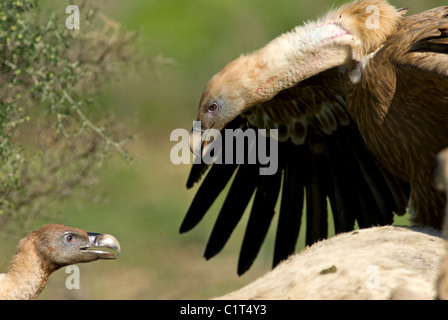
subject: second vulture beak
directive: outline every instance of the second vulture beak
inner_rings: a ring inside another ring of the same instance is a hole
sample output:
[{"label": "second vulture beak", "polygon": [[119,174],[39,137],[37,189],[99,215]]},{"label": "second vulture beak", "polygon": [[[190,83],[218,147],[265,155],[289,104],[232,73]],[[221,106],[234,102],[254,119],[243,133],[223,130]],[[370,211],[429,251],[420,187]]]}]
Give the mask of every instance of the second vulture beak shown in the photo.
[{"label": "second vulture beak", "polygon": [[91,233],[87,233],[89,238],[90,245],[82,248],[80,250],[87,253],[92,253],[97,255],[98,259],[115,259],[119,257],[120,251],[120,245],[118,241],[114,236],[107,234]]}]

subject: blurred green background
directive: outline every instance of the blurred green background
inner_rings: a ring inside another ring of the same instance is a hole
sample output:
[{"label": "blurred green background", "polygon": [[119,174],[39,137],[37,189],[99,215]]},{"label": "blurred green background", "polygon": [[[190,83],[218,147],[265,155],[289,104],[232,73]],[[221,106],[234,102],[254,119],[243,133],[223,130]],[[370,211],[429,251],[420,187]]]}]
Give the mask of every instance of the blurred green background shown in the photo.
[{"label": "blurred green background", "polygon": [[[69,290],[65,289],[65,269],[59,270],[51,278],[39,299],[205,299],[226,293],[247,284],[271,268],[275,220],[269,236],[253,267],[242,278],[236,275],[236,266],[246,220],[242,221],[222,253],[209,261],[203,260],[202,255],[219,207],[215,206],[196,229],[180,236],[178,230],[196,189],[186,190],[185,185],[190,167],[186,165],[175,166],[170,161],[170,149],[176,142],[170,142],[170,132],[176,128],[190,129],[196,114],[199,98],[208,79],[239,54],[257,49],[278,35],[307,20],[316,18],[341,1],[317,0],[246,1],[226,0],[165,0],[127,1],[105,0],[96,2],[108,16],[120,23],[123,28],[139,31],[140,37],[136,45],[146,57],[155,57],[164,63],[139,69],[125,80],[110,84],[99,98],[100,105],[116,110],[118,117],[131,118],[129,130],[141,136],[127,147],[136,160],[130,165],[119,159],[113,159],[102,171],[99,178],[99,188],[93,190],[100,200],[96,203],[75,199],[57,207],[59,217],[51,221],[34,221],[27,232],[40,227],[43,223],[58,222],[96,232],[110,233],[118,238],[122,247],[122,254],[118,260],[79,265],[81,272],[81,290]],[[412,0],[391,1],[396,7],[408,7],[411,13],[446,4],[441,0],[418,1]],[[49,0],[40,2],[42,9],[50,8],[61,16],[61,22],[65,21],[65,8],[70,1]],[[18,239],[11,239],[0,246],[3,257],[11,257]],[[3,271],[10,258],[0,264]]]}]

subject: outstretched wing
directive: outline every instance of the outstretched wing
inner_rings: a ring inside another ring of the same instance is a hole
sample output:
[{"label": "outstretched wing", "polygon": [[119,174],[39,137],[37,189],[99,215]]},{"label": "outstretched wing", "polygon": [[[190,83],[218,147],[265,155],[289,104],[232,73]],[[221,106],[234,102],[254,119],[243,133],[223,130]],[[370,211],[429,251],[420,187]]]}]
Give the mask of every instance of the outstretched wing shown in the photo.
[{"label": "outstretched wing", "polygon": [[240,128],[244,130],[278,129],[278,169],[274,175],[260,175],[259,169],[266,166],[259,162],[252,164],[194,164],[187,182],[188,189],[203,179],[179,230],[184,233],[196,226],[225,187],[230,184],[229,190],[218,216],[206,247],[204,256],[208,259],[219,253],[226,243],[253,197],[253,202],[242,245],[238,265],[238,274],[242,274],[250,268],[259,251],[275,213],[276,205],[280,200],[274,255],[274,266],[294,253],[304,210],[306,214],[306,244],[309,245],[328,236],[328,200],[330,204],[336,233],[353,230],[356,221],[361,228],[393,223],[393,213],[405,214],[409,193],[408,186],[384,170],[367,150],[355,124],[345,109],[345,89],[337,67],[303,81],[295,87],[283,91],[271,100],[256,106],[230,123],[226,129]]}]

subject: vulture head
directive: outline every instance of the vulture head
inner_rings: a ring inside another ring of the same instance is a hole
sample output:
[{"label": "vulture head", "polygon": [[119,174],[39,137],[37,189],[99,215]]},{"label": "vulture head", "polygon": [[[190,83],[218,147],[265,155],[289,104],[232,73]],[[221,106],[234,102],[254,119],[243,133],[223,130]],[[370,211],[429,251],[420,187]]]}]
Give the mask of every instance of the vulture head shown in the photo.
[{"label": "vulture head", "polygon": [[249,56],[240,56],[239,58],[231,62],[223,69],[209,80],[204,90],[200,100],[197,118],[201,125],[199,130],[193,130],[191,134],[191,138],[196,135],[197,138],[191,139],[190,149],[195,153],[201,145],[194,145],[192,141],[199,141],[204,140],[203,147],[211,141],[202,135],[209,130],[216,130],[220,131],[232,120],[255,104],[262,101],[262,97],[256,90],[258,79],[257,75],[261,75],[263,68],[263,64],[257,59],[253,59]]},{"label": "vulture head", "polygon": [[48,279],[53,272],[65,266],[81,263],[91,262],[100,259],[116,259],[120,252],[120,245],[116,238],[111,235],[95,233],[89,233],[81,229],[73,228],[58,224],[48,224],[37,230],[32,232],[26,237],[21,240],[11,261],[8,272],[0,275],[0,299],[16,300],[35,299],[43,289]]},{"label": "vulture head", "polygon": [[120,245],[116,238],[111,235],[107,234],[92,233],[79,229],[56,224],[50,224],[44,226],[38,230],[32,232],[28,237],[21,241],[33,241],[35,250],[50,270],[56,270],[62,267],[76,263],[84,263],[94,261],[100,259],[116,259],[120,251]]}]

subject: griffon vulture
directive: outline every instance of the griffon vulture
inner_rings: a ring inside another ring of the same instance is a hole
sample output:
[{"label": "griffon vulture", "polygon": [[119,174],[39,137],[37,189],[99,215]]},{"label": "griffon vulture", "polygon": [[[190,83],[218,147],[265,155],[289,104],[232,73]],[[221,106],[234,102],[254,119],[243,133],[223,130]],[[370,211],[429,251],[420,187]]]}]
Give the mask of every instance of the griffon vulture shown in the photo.
[{"label": "griffon vulture", "polygon": [[281,198],[274,254],[274,265],[294,252],[302,217],[302,209],[306,206],[306,239],[307,245],[327,237],[327,198],[331,206],[336,233],[353,229],[356,221],[360,228],[393,223],[393,213],[403,215],[408,206],[413,224],[441,228],[445,195],[433,187],[433,173],[436,153],[448,144],[448,7],[442,7],[405,17],[406,10],[395,8],[382,0],[367,0],[349,3],[329,13],[317,21],[307,23],[279,36],[264,47],[252,53],[240,56],[211,78],[201,96],[197,118],[202,128],[191,132],[192,151],[200,156],[209,145],[211,129],[241,128],[245,130],[278,129],[278,171],[272,175],[260,175],[257,164],[194,164],[187,183],[188,188],[203,179],[181,227],[180,232],[188,231],[198,223],[227,184],[231,185],[208,242],[204,257],[209,258],[221,251],[254,194],[253,203],[239,258],[238,274],[245,272],[254,261],[273,217],[277,199]]}]

